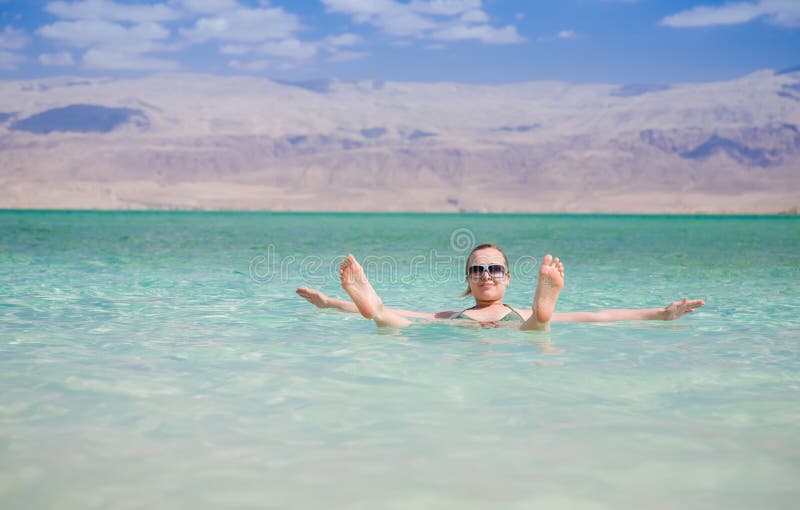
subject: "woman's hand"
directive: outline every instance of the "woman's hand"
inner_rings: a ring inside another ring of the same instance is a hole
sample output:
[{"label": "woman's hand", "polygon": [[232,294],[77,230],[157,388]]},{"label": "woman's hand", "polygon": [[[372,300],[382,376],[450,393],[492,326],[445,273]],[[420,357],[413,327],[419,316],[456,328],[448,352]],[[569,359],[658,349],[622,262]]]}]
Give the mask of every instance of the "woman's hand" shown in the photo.
[{"label": "woman's hand", "polygon": [[673,302],[666,306],[663,311],[663,320],[674,320],[683,316],[704,305],[704,301],[700,299],[689,300],[685,298],[682,300]]}]

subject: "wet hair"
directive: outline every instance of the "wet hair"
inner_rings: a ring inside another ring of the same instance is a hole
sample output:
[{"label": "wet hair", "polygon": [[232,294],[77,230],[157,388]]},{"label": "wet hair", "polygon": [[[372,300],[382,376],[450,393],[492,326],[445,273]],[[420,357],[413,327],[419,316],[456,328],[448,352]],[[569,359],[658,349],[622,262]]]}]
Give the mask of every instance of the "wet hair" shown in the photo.
[{"label": "wet hair", "polygon": [[[488,243],[477,246],[472,250],[467,258],[465,268],[465,276],[466,276],[470,263],[472,256],[478,251],[485,249],[494,249],[498,251],[503,255],[504,261],[505,266],[508,271],[509,267],[508,260],[506,255],[504,251],[499,245]],[[467,282],[467,287],[465,291],[461,294],[461,297],[465,297],[471,295],[471,290]],[[508,275],[509,273],[505,273]]]}]

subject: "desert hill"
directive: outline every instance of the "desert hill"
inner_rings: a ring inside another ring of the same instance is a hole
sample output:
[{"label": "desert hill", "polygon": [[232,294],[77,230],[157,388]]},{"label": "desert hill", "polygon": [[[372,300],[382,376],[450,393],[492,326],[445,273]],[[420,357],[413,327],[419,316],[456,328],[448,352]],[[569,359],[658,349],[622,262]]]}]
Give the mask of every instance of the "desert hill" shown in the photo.
[{"label": "desert hill", "polygon": [[332,81],[289,83],[256,78],[197,75],[162,75],[136,79],[59,78],[0,82],[0,208],[200,208],[204,209],[603,212],[778,212],[800,206],[800,70],[778,73],[767,70],[726,82],[691,84],[577,85],[554,82],[484,85],[377,82],[348,83]]}]

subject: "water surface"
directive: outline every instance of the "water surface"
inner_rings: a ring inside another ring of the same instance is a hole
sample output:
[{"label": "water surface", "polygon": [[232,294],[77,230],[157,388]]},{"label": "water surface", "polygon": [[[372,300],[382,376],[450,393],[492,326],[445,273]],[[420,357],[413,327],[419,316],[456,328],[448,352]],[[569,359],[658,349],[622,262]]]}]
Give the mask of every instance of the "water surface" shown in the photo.
[{"label": "water surface", "polygon": [[[32,212],[0,212],[0,499],[8,509],[265,508],[742,508],[795,508],[800,497],[800,220],[789,217],[646,217],[499,215]],[[380,331],[356,315],[316,309],[293,294],[297,286],[312,286],[342,298],[334,268],[349,251],[361,259],[387,305],[427,311],[464,309],[473,304],[461,299],[463,258],[475,242],[495,242],[507,249],[513,275],[506,301],[521,308],[531,304],[536,262],[547,251],[562,257],[567,267],[567,286],[558,304],[561,311],[660,306],[684,296],[704,298],[708,305],[680,321],[556,325],[546,334],[443,324],[419,324],[401,331]]]}]

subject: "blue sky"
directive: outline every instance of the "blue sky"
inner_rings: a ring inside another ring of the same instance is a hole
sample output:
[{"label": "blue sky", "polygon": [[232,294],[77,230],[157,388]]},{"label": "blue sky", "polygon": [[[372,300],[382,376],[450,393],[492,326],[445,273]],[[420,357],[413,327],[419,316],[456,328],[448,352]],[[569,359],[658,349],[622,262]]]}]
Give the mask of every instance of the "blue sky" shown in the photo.
[{"label": "blue sky", "polygon": [[0,78],[23,79],[60,75],[105,76],[133,76],[161,72],[193,72],[250,75],[289,80],[323,79],[487,83],[553,80],[581,83],[662,83],[726,80],[765,68],[780,69],[800,65],[800,0],[681,1],[677,0],[334,0],[266,1],[262,0],[0,0]]}]

